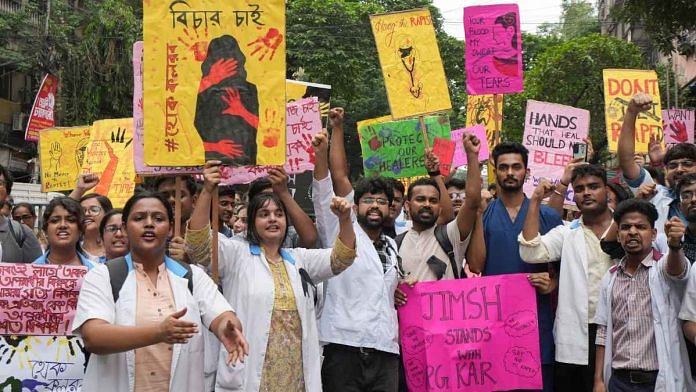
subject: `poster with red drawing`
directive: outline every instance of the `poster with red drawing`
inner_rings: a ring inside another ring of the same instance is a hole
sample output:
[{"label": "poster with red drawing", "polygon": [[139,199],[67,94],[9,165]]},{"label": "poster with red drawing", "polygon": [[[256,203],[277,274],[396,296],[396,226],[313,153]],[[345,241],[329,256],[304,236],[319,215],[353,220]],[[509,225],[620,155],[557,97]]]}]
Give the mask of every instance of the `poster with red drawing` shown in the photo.
[{"label": "poster with red drawing", "polygon": [[144,114],[144,161],[147,166],[197,166],[212,158],[231,166],[279,165],[285,163],[285,78],[286,74],[285,51],[285,1],[273,0],[251,3],[239,0],[176,0],[162,2],[145,1],[143,5],[144,19],[143,100]]}]

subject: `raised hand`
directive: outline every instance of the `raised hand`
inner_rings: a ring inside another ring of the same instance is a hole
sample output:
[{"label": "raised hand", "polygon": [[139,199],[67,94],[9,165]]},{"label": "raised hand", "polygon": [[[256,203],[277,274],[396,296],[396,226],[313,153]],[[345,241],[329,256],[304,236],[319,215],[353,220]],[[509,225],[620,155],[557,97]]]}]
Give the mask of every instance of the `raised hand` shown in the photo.
[{"label": "raised hand", "polygon": [[647,111],[651,109],[653,101],[651,96],[645,93],[638,93],[632,97],[627,107],[627,111],[637,116],[639,113]]},{"label": "raised hand", "polygon": [[544,199],[549,196],[556,190],[556,186],[552,183],[551,183],[549,179],[545,178],[541,178],[539,182],[532,195],[532,199],[538,202],[540,202]]},{"label": "raised hand", "polygon": [[99,182],[99,176],[95,174],[82,174],[78,176],[78,180],[76,186],[76,188],[84,192],[96,187]]},{"label": "raised hand", "polygon": [[283,167],[281,166],[277,166],[270,169],[268,173],[269,180],[271,181],[272,185],[273,192],[279,195],[285,193],[289,193],[288,184],[288,176]]},{"label": "raised hand", "polygon": [[681,247],[682,243],[682,240],[686,230],[686,226],[684,224],[681,219],[676,216],[665,222],[665,234],[667,237],[668,247]]},{"label": "raised hand", "polygon": [[206,162],[203,171],[204,185],[204,189],[210,193],[212,193],[214,190],[220,183],[222,179],[221,170],[221,161],[215,160],[211,160]]},{"label": "raised hand", "polygon": [[329,124],[332,128],[330,129],[343,128],[344,114],[344,109],[341,107],[332,108],[329,112]]},{"label": "raised hand", "polygon": [[477,157],[481,147],[481,142],[476,135],[467,133],[463,133],[462,140],[464,149],[467,154],[475,154]]},{"label": "raised hand", "polygon": [[325,129],[323,131],[314,135],[311,142],[313,150],[317,156],[325,156],[328,151],[328,136]]},{"label": "raised hand", "polygon": [[648,154],[651,162],[663,162],[663,159],[666,152],[663,146],[663,140],[664,136],[660,136],[656,133],[651,133],[650,136],[648,146]]},{"label": "raised hand", "polygon": [[331,211],[335,215],[340,219],[346,219],[350,220],[351,206],[349,202],[345,198],[339,197],[333,197],[330,207]]},{"label": "raised hand", "polygon": [[188,263],[188,258],[186,252],[186,244],[185,239],[181,237],[175,236],[170,240],[168,249],[169,255],[172,259]]},{"label": "raised hand", "polygon": [[575,168],[579,166],[587,165],[583,158],[573,158],[570,162],[564,169],[564,171],[560,179],[561,184],[569,185],[572,177],[572,173]]},{"label": "raised hand", "polygon": [[439,172],[439,158],[436,156],[431,148],[426,148],[425,153],[425,167],[427,172],[432,173]]},{"label": "raised hand", "polygon": [[646,200],[650,200],[655,196],[657,192],[656,185],[655,183],[645,183],[647,184],[642,184],[638,189],[635,194],[635,197],[638,198]]},{"label": "raised hand", "polygon": [[187,308],[182,308],[182,309],[171,314],[159,324],[159,341],[170,344],[184,344],[198,332],[198,328],[197,324],[189,321],[179,320],[187,313]]}]

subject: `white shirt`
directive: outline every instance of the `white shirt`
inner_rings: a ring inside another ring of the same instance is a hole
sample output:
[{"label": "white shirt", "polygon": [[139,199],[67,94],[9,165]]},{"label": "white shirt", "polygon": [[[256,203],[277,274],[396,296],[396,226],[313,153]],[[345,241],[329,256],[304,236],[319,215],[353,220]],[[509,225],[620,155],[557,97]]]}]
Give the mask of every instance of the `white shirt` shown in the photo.
[{"label": "white shirt", "polygon": [[[394,292],[398,283],[396,243],[388,236],[389,262],[386,273],[372,241],[358,223],[354,221],[353,226],[356,236],[356,245],[357,255],[352,266],[338,276],[325,283],[326,289],[325,301],[319,323],[319,336],[322,344],[332,343],[358,347],[365,347],[395,354],[399,354],[397,313],[394,304]],[[330,204],[334,195],[331,178],[329,176],[321,180],[314,180],[312,186],[314,207],[320,239],[325,247],[332,246],[338,234],[339,220],[330,210]],[[354,191],[345,197],[352,204]]]},{"label": "white shirt", "polygon": [[[224,295],[231,303],[243,325],[245,334],[249,343],[250,352],[244,363],[231,367],[225,366],[226,353],[220,352],[216,382],[216,391],[259,391],[274,302],[274,280],[270,269],[260,247],[252,245],[245,241],[228,239],[219,236],[219,273]],[[304,269],[315,284],[326,280],[334,276],[331,267],[331,249],[280,249],[293,290],[302,327],[302,348],[303,368],[306,391],[321,391],[320,360],[320,350],[314,304],[314,290],[308,286],[308,294],[304,293],[299,270]]]},{"label": "white shirt", "polygon": [[[672,277],[666,271],[667,255],[662,255],[649,272],[649,282],[652,312],[654,323],[656,345],[659,365],[659,370],[655,388],[655,392],[673,392],[692,391],[696,390],[696,383],[692,380],[687,352],[682,330],[682,324],[677,316],[681,305],[681,301],[690,271],[690,263],[685,263],[686,272],[683,277]],[[606,335],[604,365],[604,384],[608,386],[611,376],[613,355],[612,350],[613,345],[612,338],[613,333],[612,322],[612,292],[618,266],[614,266],[604,275],[595,320],[597,324],[607,326]]]},{"label": "white shirt", "polygon": [[[557,226],[542,236],[538,235],[530,241],[525,240],[521,232],[518,237],[520,257],[526,262],[531,264],[544,263],[562,260],[560,271],[558,305],[554,324],[555,358],[558,362],[581,365],[587,365],[589,357],[588,334],[588,324],[593,322],[589,317],[589,311],[590,295],[599,296],[598,292],[590,294],[589,289],[589,271],[587,245],[584,232],[579,219],[568,225]],[[602,262],[597,259],[591,262]]]},{"label": "white shirt", "polygon": [[[107,265],[98,265],[86,274],[80,293],[76,315],[73,324],[73,331],[79,335],[81,325],[91,319],[100,319],[114,325],[134,326],[137,302],[135,272],[129,253],[126,257],[129,273],[119,293],[119,300],[114,303]],[[214,319],[224,312],[233,310],[219,292],[215,284],[202,269],[196,266],[191,266],[192,272],[193,294],[188,290],[188,280],[183,277],[186,272],[185,268],[167,257],[165,263],[177,310],[186,307],[188,312],[181,319],[189,321],[208,328]],[[126,352],[103,355],[94,354],[90,357],[83,384],[83,390],[103,392],[134,392],[134,376],[135,356],[134,349]],[[203,335],[199,332],[185,344],[173,344],[170,385],[169,390],[178,392],[203,391],[204,385],[204,368]]]},{"label": "white shirt", "polygon": [[[655,182],[648,171],[641,167],[641,172],[640,177],[634,180],[630,180],[624,177],[623,178],[634,195],[637,194],[639,188],[644,184],[656,184],[656,194],[649,200],[656,208],[658,212],[658,218],[655,224],[655,227],[659,233],[664,233],[664,224],[669,219],[670,211],[670,206],[674,199],[671,190],[668,188]],[[682,221],[686,221],[681,215]]]}]

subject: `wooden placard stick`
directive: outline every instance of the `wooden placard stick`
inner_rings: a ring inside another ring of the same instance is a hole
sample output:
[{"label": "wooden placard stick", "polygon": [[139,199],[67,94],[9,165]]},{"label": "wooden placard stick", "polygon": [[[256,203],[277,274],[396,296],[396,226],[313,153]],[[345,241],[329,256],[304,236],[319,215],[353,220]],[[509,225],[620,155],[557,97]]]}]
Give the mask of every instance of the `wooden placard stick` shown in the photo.
[{"label": "wooden placard stick", "polygon": [[181,237],[182,232],[181,229],[181,222],[182,210],[181,206],[182,188],[182,180],[180,176],[176,176],[175,179],[175,218],[174,237]]},{"label": "wooden placard stick", "polygon": [[426,149],[426,150],[430,148],[429,140],[424,116],[422,114],[418,117],[421,130],[422,133],[424,138],[424,145]]},{"label": "wooden placard stick", "polygon": [[494,146],[500,143],[501,133],[500,126],[500,122],[501,116],[499,110],[498,102],[500,95],[498,94],[494,94],[493,97],[494,111],[493,115],[495,128],[494,133]]},{"label": "wooden placard stick", "polygon": [[212,194],[211,210],[212,208],[211,226],[212,230],[211,257],[211,268],[212,278],[215,283],[219,284],[218,255],[219,216],[219,195],[218,188],[217,186]]}]

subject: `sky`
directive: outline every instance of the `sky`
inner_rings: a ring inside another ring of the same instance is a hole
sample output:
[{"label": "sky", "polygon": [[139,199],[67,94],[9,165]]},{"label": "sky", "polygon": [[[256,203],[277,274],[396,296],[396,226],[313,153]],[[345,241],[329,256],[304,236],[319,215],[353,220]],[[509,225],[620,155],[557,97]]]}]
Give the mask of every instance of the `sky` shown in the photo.
[{"label": "sky", "polygon": [[[521,29],[526,32],[535,33],[538,25],[545,22],[550,22],[555,23],[559,22],[561,11],[561,0],[517,0],[520,9]],[[512,3],[515,1],[497,0],[433,0],[433,4],[439,8],[445,20],[444,29],[449,35],[459,39],[464,39],[463,19],[463,8],[468,6]]]}]

